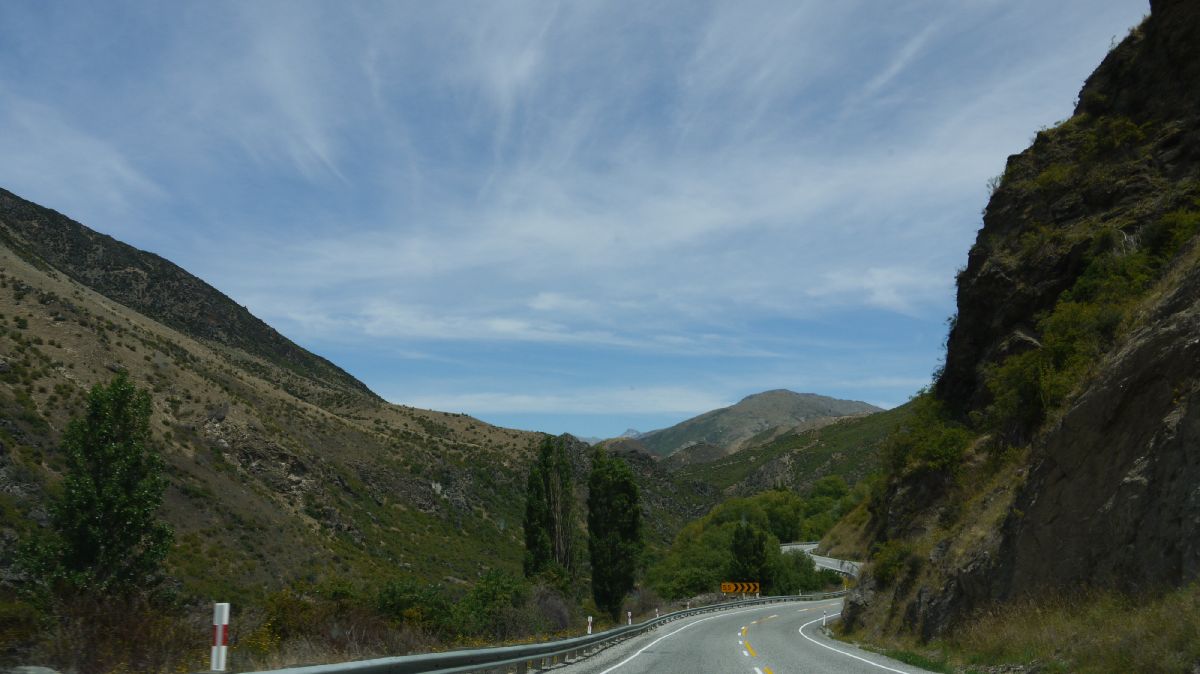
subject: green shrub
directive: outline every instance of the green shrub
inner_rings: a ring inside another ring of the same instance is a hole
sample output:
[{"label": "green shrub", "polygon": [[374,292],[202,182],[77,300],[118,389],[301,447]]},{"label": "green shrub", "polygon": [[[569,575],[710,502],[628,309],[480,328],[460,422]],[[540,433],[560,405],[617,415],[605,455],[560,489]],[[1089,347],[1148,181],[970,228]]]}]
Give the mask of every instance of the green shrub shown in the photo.
[{"label": "green shrub", "polygon": [[892,540],[876,546],[871,557],[871,574],[882,587],[888,587],[903,576],[910,577],[914,575],[919,571],[922,561],[910,543]]},{"label": "green shrub", "polygon": [[521,635],[529,630],[528,620],[522,617],[520,610],[531,589],[521,580],[502,571],[492,570],[477,581],[463,598],[452,607],[451,613],[453,621],[465,636],[484,637],[495,639],[506,639]]},{"label": "green shrub", "polygon": [[1181,209],[1167,214],[1142,229],[1140,250],[1125,250],[1115,244],[1119,232],[1109,229],[1098,232],[1093,242],[1091,259],[1071,288],[1062,294],[1052,310],[1039,318],[1037,325],[1042,347],[1011,356],[999,364],[988,368],[984,379],[993,399],[984,416],[987,429],[997,433],[1000,443],[1020,444],[1041,426],[1051,412],[1061,406],[1097,360],[1112,348],[1131,309],[1149,289],[1178,251],[1200,231],[1200,211]]},{"label": "green shrub", "polygon": [[916,472],[956,472],[972,436],[964,426],[950,419],[942,404],[929,390],[924,389],[913,398],[911,416],[893,431],[884,442],[884,460],[890,474],[894,476]]},{"label": "green shrub", "polygon": [[1059,163],[1055,163],[1045,168],[1034,180],[1035,184],[1038,188],[1043,190],[1056,188],[1068,182],[1072,176],[1074,170],[1071,165]]}]

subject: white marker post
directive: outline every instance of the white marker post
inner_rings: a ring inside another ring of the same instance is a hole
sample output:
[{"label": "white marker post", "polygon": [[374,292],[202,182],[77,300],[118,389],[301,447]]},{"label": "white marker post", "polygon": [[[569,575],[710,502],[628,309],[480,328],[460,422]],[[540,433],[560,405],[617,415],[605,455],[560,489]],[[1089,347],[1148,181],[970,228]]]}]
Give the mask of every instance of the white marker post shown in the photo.
[{"label": "white marker post", "polygon": [[226,670],[226,665],[229,635],[230,603],[214,603],[213,630],[213,642],[211,656],[211,670],[215,672],[222,672]]},{"label": "white marker post", "polygon": [[590,635],[593,633],[593,617],[588,615],[587,620],[587,634]]},{"label": "white marker post", "polygon": [[632,615],[631,611],[627,611],[627,623],[628,625],[632,625]]},{"label": "white marker post", "polygon": [[826,612],[824,609],[822,612],[822,626],[824,627],[826,624]]},{"label": "white marker post", "polygon": [[688,601],[685,606],[686,606],[686,610],[690,610],[690,601]]},{"label": "white marker post", "polygon": [[656,608],[655,613],[655,615],[656,619],[660,617],[659,610],[660,609]]}]

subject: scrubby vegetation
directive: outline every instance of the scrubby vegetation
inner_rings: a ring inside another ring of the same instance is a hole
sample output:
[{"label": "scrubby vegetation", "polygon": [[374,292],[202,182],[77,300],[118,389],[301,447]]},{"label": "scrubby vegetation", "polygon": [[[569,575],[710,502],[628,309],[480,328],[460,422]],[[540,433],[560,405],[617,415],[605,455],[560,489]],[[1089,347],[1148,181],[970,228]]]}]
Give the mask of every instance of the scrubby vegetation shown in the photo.
[{"label": "scrubby vegetation", "polygon": [[1182,248],[1200,229],[1200,198],[1193,199],[1194,208],[1175,209],[1132,232],[1112,226],[1097,229],[1079,243],[1087,247],[1084,269],[1071,287],[1060,295],[1052,310],[1037,317],[1038,344],[989,367],[985,381],[993,400],[978,421],[981,429],[995,433],[997,443],[1012,445],[1024,443],[1055,412],[1104,354],[1111,349],[1123,329],[1128,328],[1133,308],[1159,278]]},{"label": "scrubby vegetation", "polygon": [[706,516],[685,526],[669,549],[648,569],[647,582],[662,596],[673,599],[715,592],[724,580],[760,581],[764,594],[794,594],[840,583],[839,577],[831,572],[818,572],[807,555],[780,553],[780,542],[818,539],[844,513],[849,511],[862,495],[862,490],[852,493],[840,477],[829,477],[819,481],[807,498],[789,491],[772,491],[747,498],[732,499],[716,507]]},{"label": "scrubby vegetation", "polygon": [[1191,671],[1200,658],[1200,601],[1200,587],[1194,584],[1174,591],[1137,598],[1110,591],[1086,590],[1073,594],[1031,599],[987,608],[964,623],[951,637],[922,644],[903,638],[890,639],[881,645],[882,652],[894,658],[938,672],[973,674],[996,671],[1025,671],[1033,663],[1034,671],[1050,674],[1105,674],[1111,672],[1132,672],[1162,674]]}]

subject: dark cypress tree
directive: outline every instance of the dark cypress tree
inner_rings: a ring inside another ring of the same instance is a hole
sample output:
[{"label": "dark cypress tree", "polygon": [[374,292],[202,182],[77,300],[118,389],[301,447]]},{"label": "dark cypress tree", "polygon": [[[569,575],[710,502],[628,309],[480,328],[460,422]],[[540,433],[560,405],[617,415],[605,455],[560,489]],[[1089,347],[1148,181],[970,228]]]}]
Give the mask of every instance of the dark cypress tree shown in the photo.
[{"label": "dark cypress tree", "polygon": [[624,596],[633,588],[643,549],[640,495],[631,470],[624,461],[607,456],[599,447],[594,454],[589,482],[588,510],[589,548],[592,571],[592,590],[597,606],[611,615],[616,621]]},{"label": "dark cypress tree", "polygon": [[60,594],[87,593],[105,595],[126,595],[152,588],[161,578],[161,565],[173,539],[172,529],[158,518],[166,483],[162,458],[149,443],[150,398],[148,392],[138,389],[121,373],[106,386],[96,385],[90,392],[85,416],[68,424],[63,440],[66,468],[61,496],[51,505],[52,534],[27,555],[26,562],[35,578]]},{"label": "dark cypress tree", "polygon": [[565,438],[547,438],[541,444],[538,457],[530,469],[527,485],[524,525],[525,543],[524,573],[528,577],[557,567],[569,577],[576,572],[574,489],[571,464]]}]

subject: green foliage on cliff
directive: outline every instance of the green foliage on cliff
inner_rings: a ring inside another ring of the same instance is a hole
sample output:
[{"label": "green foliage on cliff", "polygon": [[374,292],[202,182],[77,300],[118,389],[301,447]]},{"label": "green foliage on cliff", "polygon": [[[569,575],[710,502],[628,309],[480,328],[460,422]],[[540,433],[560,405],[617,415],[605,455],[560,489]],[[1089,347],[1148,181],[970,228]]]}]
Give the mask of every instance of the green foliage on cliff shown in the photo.
[{"label": "green foliage on cliff", "polygon": [[986,369],[986,383],[994,402],[983,412],[982,428],[996,433],[1001,444],[1019,444],[1027,440],[1064,401],[1115,342],[1136,304],[1143,298],[1185,244],[1200,231],[1200,210],[1176,209],[1142,227],[1133,238],[1122,230],[1107,228],[1097,231],[1091,240],[1086,268],[1070,288],[1061,295],[1051,311],[1036,318],[1040,344],[1028,351],[1014,355]]},{"label": "green foliage on cliff", "polygon": [[929,390],[922,390],[910,402],[911,414],[900,423],[884,442],[883,450],[885,467],[893,475],[926,471],[931,472],[955,472],[973,435],[963,425],[950,419],[941,402]]}]

